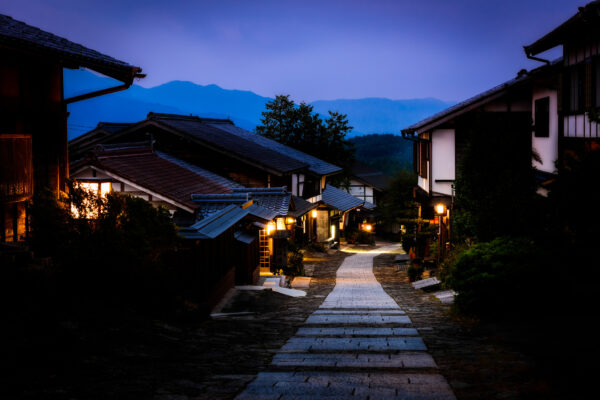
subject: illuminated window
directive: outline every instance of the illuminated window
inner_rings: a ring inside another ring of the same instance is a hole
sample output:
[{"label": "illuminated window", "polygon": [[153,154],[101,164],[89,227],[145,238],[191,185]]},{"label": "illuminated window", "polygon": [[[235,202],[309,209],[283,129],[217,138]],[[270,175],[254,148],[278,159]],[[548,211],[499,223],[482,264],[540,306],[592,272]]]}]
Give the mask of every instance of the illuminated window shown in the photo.
[{"label": "illuminated window", "polygon": [[284,218],[277,218],[276,221],[276,226],[277,230],[286,230],[285,222]]},{"label": "illuminated window", "polygon": [[111,192],[112,188],[111,182],[93,181],[78,181],[76,184],[77,187],[87,192],[88,196],[83,201],[83,213],[81,216],[79,211],[73,204],[71,207],[71,211],[75,218],[87,218],[94,219],[98,217],[98,204],[94,201],[95,197],[99,199],[104,198]]},{"label": "illuminated window", "polygon": [[271,222],[268,223],[266,227],[266,231],[267,235],[271,235],[273,231],[274,231],[276,227],[275,223],[271,221]]}]

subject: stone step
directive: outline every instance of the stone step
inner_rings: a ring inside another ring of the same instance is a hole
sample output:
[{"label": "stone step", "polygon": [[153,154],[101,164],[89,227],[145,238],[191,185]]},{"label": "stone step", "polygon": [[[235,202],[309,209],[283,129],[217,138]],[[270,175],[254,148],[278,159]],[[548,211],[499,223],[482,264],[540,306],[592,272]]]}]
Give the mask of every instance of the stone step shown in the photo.
[{"label": "stone step", "polygon": [[418,331],[414,328],[400,328],[394,327],[384,328],[362,327],[334,327],[328,328],[310,327],[300,327],[295,336],[407,336],[418,335]]},{"label": "stone step", "polygon": [[392,323],[401,324],[411,324],[411,321],[409,317],[404,315],[329,315],[313,315],[307,317],[306,324],[375,324],[373,325],[381,324],[388,324]]},{"label": "stone step", "polygon": [[381,354],[363,353],[355,354],[341,353],[331,354],[327,353],[323,354],[317,353],[277,353],[272,360],[272,365],[280,367],[322,367],[369,368],[438,368],[431,355],[424,353],[409,353]]},{"label": "stone step", "polygon": [[263,372],[259,373],[256,380],[249,384],[245,391],[236,397],[236,400],[277,400],[296,399],[300,400],[329,399],[346,399],[351,398],[355,400],[396,399],[409,399],[452,400],[456,399],[446,380],[438,374],[365,373],[301,371],[297,372]]},{"label": "stone step", "polygon": [[368,337],[343,338],[327,337],[295,337],[289,339],[287,343],[280,350],[284,352],[325,351],[397,351],[401,350],[422,351],[427,349],[424,343],[420,337],[380,337],[376,338]]},{"label": "stone step", "polygon": [[331,315],[392,315],[401,315],[406,313],[402,310],[319,310],[314,311],[312,315],[320,315],[324,314]]}]

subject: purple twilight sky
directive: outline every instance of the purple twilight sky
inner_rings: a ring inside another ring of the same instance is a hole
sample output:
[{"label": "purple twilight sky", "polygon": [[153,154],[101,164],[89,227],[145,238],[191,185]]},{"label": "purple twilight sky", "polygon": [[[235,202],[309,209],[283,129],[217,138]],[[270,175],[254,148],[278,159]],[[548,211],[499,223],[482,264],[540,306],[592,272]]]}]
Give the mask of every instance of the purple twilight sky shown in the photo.
[{"label": "purple twilight sky", "polygon": [[[227,89],[251,90],[266,97],[288,92],[296,100],[378,97],[397,99],[434,97],[446,100],[461,100],[513,77],[519,69],[536,67],[541,64],[526,59],[522,46],[535,40],[575,13],[587,1],[573,0],[451,0],[387,1],[321,0],[269,1],[113,0],[96,1],[74,0],[1,0],[0,12],[141,67],[149,76],[138,83],[146,87],[158,85],[171,80],[188,80],[203,85],[213,83]],[[548,57],[555,58],[559,53],[555,51]]]}]

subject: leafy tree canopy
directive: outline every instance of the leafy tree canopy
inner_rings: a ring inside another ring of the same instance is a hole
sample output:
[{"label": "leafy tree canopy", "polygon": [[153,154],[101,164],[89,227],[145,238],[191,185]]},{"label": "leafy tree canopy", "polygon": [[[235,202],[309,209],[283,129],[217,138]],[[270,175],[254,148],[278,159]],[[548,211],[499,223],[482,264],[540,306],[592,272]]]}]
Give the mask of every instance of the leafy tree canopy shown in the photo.
[{"label": "leafy tree canopy", "polygon": [[263,113],[262,124],[256,127],[256,132],[266,137],[342,167],[348,174],[354,161],[354,149],[352,144],[345,136],[353,129],[348,123],[347,115],[329,111],[329,117],[323,120],[318,113],[313,113],[313,106],[303,102],[297,105],[286,95],[278,95],[274,100],[266,104],[266,109]]}]

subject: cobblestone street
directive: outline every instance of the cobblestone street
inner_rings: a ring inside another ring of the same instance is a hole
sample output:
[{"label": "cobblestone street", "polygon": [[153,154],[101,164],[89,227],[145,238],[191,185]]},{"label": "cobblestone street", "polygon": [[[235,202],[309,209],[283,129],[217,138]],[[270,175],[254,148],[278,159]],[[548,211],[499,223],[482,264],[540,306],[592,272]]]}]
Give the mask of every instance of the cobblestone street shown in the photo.
[{"label": "cobblestone street", "polygon": [[412,327],[410,319],[401,308],[383,289],[373,274],[373,258],[382,253],[394,253],[401,250],[400,245],[391,245],[367,252],[354,255],[345,259],[336,274],[336,286],[323,303],[306,321],[304,326],[281,349],[274,357],[269,371],[261,373],[236,400],[272,399],[276,400],[297,399],[344,399],[348,398],[369,400],[382,399],[454,399],[453,392],[444,378],[436,371],[437,367],[417,331]]}]

